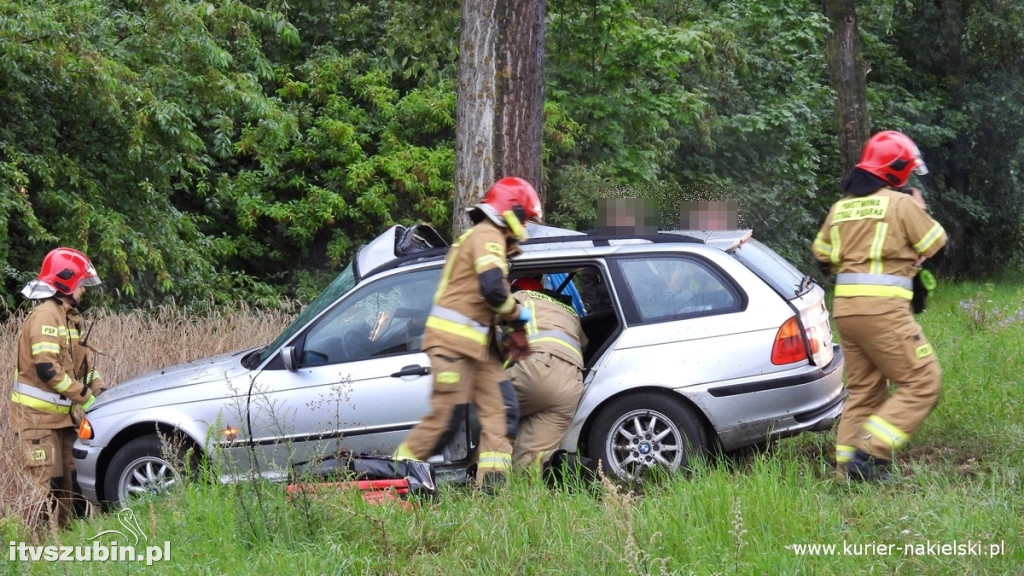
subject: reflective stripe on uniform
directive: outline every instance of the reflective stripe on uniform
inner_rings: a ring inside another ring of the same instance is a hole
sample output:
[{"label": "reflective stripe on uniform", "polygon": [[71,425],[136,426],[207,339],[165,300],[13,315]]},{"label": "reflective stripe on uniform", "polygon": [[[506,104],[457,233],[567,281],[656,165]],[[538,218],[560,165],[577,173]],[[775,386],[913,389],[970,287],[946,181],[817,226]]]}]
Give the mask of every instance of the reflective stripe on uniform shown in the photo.
[{"label": "reflective stripe on uniform", "polygon": [[818,253],[822,255],[831,255],[831,245],[827,242],[825,240],[820,231],[816,236],[813,246],[814,250]]},{"label": "reflective stripe on uniform", "polygon": [[12,391],[19,394],[37,399],[54,405],[71,407],[72,403],[71,401],[58,394],[47,392],[38,388],[16,381],[12,386]]},{"label": "reflective stripe on uniform", "polygon": [[830,229],[830,247],[831,245],[830,260],[834,266],[838,266],[841,262],[841,256],[840,252],[841,244],[841,240],[838,227],[833,225]]},{"label": "reflective stripe on uniform", "polygon": [[71,386],[73,382],[69,375],[65,374],[63,379],[58,383],[52,386],[58,393],[62,393],[66,391]]},{"label": "reflective stripe on uniform", "polygon": [[419,461],[406,442],[402,442],[395,451],[392,456],[396,460],[408,460]]},{"label": "reflective stripe on uniform", "polygon": [[840,297],[870,296],[877,297],[893,297],[911,300],[913,296],[912,279],[894,275],[886,274],[851,273],[841,273],[836,275],[835,296]]},{"label": "reflective stripe on uniform", "polygon": [[50,342],[39,342],[31,345],[31,355],[34,356],[45,353],[60,354],[60,347],[58,343]]},{"label": "reflective stripe on uniform", "polygon": [[565,333],[559,330],[547,330],[536,332],[532,334],[528,334],[528,343],[533,344],[544,342],[553,342],[571,350],[582,362],[582,354],[581,350],[572,337]]},{"label": "reflective stripe on uniform", "polygon": [[920,253],[926,252],[937,241],[946,233],[940,224],[936,223],[921,240],[914,244],[914,248]]},{"label": "reflective stripe on uniform", "polygon": [[482,452],[479,457],[478,462],[478,469],[492,471],[507,471],[511,469],[512,461],[510,453],[496,452]]},{"label": "reflective stripe on uniform", "polygon": [[41,411],[58,414],[66,414],[71,412],[71,406],[60,406],[23,394],[16,392],[12,392],[11,401],[24,406]]},{"label": "reflective stripe on uniform", "polygon": [[531,298],[541,299],[561,307],[574,316],[579,316],[572,307],[557,299],[541,292],[529,291],[528,292]]},{"label": "reflective stripe on uniform", "polygon": [[435,305],[431,310],[426,322],[426,326],[463,337],[481,345],[486,345],[490,328],[461,313],[451,309]]},{"label": "reflective stripe on uniform", "polygon": [[458,384],[461,379],[461,374],[456,371],[438,371],[435,376],[435,382],[442,384],[450,384],[448,385]]},{"label": "reflective stripe on uniform", "polygon": [[879,222],[875,228],[875,234],[870,248],[869,257],[870,262],[869,271],[875,274],[881,274],[884,269],[884,265],[882,259],[883,248],[888,230],[888,223],[884,222]]},{"label": "reflective stripe on uniform", "polygon": [[855,450],[854,446],[838,445],[836,447],[836,460],[841,463],[848,462],[852,460]]},{"label": "reflective stripe on uniform", "polygon": [[529,298],[520,306],[525,306],[529,312],[530,318],[524,327],[528,335],[532,333],[538,332],[536,306]]},{"label": "reflective stripe on uniform", "polygon": [[465,231],[462,234],[451,247],[440,278],[434,297],[434,302],[438,301],[445,292],[451,276],[451,272],[456,260],[455,255],[458,251],[464,241],[474,232],[475,228],[470,228]]},{"label": "reflective stripe on uniform", "polygon": [[492,268],[498,267],[507,273],[507,262],[497,255],[487,254],[476,259],[474,263],[474,269],[478,274]]},{"label": "reflective stripe on uniform", "polygon": [[906,444],[909,440],[909,435],[876,415],[872,415],[863,426],[865,430],[869,431],[874,436],[893,448],[899,448]]},{"label": "reflective stripe on uniform", "polygon": [[835,281],[837,285],[850,284],[889,286],[901,287],[911,291],[913,287],[912,279],[900,276],[888,274],[848,273],[841,273],[836,275]]},{"label": "reflective stripe on uniform", "polygon": [[884,297],[893,297],[911,300],[913,296],[913,292],[900,287],[872,285],[836,285],[834,295],[837,297],[852,297],[861,296]]},{"label": "reflective stripe on uniform", "polygon": [[[527,323],[526,328],[529,343],[534,344],[544,342],[552,342],[569,349],[575,357],[582,361],[582,352],[575,338],[561,330],[538,330],[538,316],[535,305],[529,298],[524,305],[531,311],[531,320]],[[575,311],[558,300],[540,292],[528,291],[530,298],[541,299],[561,307],[576,316]]]}]

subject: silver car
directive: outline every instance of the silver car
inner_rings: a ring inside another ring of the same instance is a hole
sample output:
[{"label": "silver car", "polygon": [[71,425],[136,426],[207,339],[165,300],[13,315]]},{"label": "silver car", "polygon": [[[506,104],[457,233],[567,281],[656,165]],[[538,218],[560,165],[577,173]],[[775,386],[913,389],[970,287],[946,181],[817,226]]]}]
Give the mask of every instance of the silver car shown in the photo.
[{"label": "silver car", "polygon": [[[642,236],[604,236],[531,225],[523,254],[513,260],[510,276],[543,274],[547,285],[578,310],[587,336],[585,391],[563,447],[601,461],[606,472],[623,481],[638,479],[653,467],[680,468],[691,458],[715,448],[728,451],[803,432],[831,429],[843,406],[842,354],[833,342],[823,288],[745,231],[698,232],[678,231]],[[110,505],[125,502],[135,494],[159,492],[177,481],[185,457],[210,461],[225,481],[254,476],[283,479],[299,468],[339,455],[390,454],[429,408],[430,365],[419,343],[447,249],[443,239],[428,225],[394,227],[360,249],[351,263],[276,339],[265,346],[167,368],[124,382],[101,395],[87,414],[73,451],[81,487],[89,500]],[[441,479],[465,480],[473,462],[478,429],[473,410],[463,411],[461,430],[443,452],[430,459]]]}]

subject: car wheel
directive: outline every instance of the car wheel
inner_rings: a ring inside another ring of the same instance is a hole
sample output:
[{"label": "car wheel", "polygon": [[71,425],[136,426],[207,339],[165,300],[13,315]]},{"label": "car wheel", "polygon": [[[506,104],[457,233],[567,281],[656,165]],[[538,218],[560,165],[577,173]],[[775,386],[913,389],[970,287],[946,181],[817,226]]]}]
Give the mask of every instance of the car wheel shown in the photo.
[{"label": "car wheel", "polygon": [[[193,452],[189,453],[188,448],[175,438],[151,434],[131,440],[116,452],[107,469],[104,484],[104,495],[109,502],[118,505],[126,505],[133,499],[143,496],[163,493],[181,481],[187,458],[192,458],[191,464],[198,463]],[[196,466],[190,466],[189,470],[194,470]]]},{"label": "car wheel", "polygon": [[701,421],[693,409],[681,401],[659,394],[646,392],[634,394],[615,400],[602,410],[594,422],[588,438],[588,452],[590,457],[601,462],[604,472],[614,478],[626,482],[639,480],[648,472],[657,467],[672,471],[686,467],[693,459],[702,457],[707,449],[706,434]]}]

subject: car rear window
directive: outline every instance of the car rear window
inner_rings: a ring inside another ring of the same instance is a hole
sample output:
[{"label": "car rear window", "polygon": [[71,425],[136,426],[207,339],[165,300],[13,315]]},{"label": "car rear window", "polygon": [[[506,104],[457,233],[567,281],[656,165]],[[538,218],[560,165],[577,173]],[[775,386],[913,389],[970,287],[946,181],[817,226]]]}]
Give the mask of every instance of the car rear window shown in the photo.
[{"label": "car rear window", "polygon": [[617,261],[640,322],[648,323],[728,312],[738,310],[742,304],[740,296],[713,270],[700,260],[680,257],[653,256],[624,258]]},{"label": "car rear window", "polygon": [[795,298],[799,295],[800,286],[805,275],[789,262],[767,246],[755,239],[750,239],[729,251],[733,256],[764,281],[772,287],[775,291],[788,300]]}]

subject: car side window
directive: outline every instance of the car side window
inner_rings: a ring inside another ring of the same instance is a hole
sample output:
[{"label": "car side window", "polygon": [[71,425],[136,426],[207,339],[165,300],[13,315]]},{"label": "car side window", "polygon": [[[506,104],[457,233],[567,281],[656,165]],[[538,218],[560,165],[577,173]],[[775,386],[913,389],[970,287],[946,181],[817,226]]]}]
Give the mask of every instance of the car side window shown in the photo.
[{"label": "car side window", "polygon": [[635,306],[641,322],[667,321],[671,319],[715,314],[739,309],[741,299],[733,288],[709,265],[697,259],[672,257],[625,258],[618,262],[627,289]]},{"label": "car side window", "polygon": [[375,357],[419,351],[426,322],[440,275],[440,267],[394,275],[372,283],[357,291],[321,318],[307,333],[301,356],[303,367],[361,360]]}]

